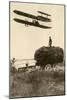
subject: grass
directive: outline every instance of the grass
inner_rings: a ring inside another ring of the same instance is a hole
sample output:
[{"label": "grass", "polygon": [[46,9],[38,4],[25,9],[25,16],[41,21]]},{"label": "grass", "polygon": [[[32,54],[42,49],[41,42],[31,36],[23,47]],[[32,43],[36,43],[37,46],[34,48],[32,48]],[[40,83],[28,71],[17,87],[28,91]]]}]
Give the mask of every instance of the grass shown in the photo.
[{"label": "grass", "polygon": [[59,95],[64,95],[64,71],[60,72],[61,71],[55,72],[57,71],[48,71],[42,70],[38,70],[36,71],[28,73],[26,72],[22,72],[18,73],[20,72],[11,73],[10,78],[11,81],[10,84],[11,82],[10,87],[10,95],[11,99],[13,97],[25,97],[40,96],[44,96]]}]

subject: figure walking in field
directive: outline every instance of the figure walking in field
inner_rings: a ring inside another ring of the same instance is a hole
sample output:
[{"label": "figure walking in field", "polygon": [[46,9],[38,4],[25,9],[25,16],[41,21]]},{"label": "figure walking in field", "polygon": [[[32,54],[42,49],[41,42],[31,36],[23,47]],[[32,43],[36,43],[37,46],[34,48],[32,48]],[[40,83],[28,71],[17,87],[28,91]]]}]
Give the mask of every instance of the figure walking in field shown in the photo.
[{"label": "figure walking in field", "polygon": [[53,46],[52,45],[52,40],[50,35],[49,37],[49,47]]}]

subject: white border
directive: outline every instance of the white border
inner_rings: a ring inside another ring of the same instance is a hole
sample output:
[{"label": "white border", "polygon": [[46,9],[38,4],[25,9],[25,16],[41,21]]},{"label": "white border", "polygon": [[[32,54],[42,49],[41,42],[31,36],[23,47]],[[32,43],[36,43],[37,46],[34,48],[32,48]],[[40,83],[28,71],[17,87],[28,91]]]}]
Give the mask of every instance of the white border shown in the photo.
[{"label": "white border", "polygon": [[[9,0],[0,0],[0,100],[8,100],[9,90]],[[33,1],[29,0],[21,0],[20,1],[29,2],[36,2],[43,3],[41,2],[46,3],[52,3],[59,4],[63,4],[67,5],[67,0],[31,0]],[[30,98],[22,98],[24,99],[33,100],[31,99],[40,100],[45,100],[43,99],[47,100],[45,99],[49,100],[53,100],[60,99],[62,100],[65,99],[66,100],[67,98],[67,96],[54,96],[50,97],[44,97]],[[18,1],[20,0],[14,0],[14,1]],[[67,70],[65,67],[66,71],[67,72]],[[17,100],[19,99],[14,99]],[[66,74],[67,77],[67,73]],[[67,40],[66,41],[67,43]],[[67,82],[66,83],[67,85]]]}]

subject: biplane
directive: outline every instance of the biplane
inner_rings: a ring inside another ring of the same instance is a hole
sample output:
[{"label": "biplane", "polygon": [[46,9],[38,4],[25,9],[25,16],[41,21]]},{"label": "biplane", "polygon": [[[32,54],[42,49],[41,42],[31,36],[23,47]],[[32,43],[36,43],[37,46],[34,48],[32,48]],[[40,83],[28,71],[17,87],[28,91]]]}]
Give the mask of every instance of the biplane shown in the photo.
[{"label": "biplane", "polygon": [[[21,16],[28,17],[26,18],[31,18],[32,20],[33,21],[29,21],[17,18],[14,18],[14,22],[15,21],[19,23],[24,24],[27,26],[29,25],[41,28],[46,29],[50,29],[51,27],[40,24],[39,21],[46,22],[51,22],[51,19],[43,16],[42,15],[40,16],[36,16],[32,14],[26,13],[18,10],[14,10],[13,12]],[[52,16],[48,14],[40,11],[38,11],[38,13],[49,16]]]}]

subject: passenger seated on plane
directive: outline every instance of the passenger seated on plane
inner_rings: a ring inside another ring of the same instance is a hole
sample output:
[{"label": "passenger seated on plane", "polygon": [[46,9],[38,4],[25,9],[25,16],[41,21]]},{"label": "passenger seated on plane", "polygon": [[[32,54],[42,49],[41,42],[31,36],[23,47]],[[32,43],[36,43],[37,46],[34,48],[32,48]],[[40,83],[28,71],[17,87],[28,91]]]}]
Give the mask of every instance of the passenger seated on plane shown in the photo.
[{"label": "passenger seated on plane", "polygon": [[39,25],[39,24],[38,20],[35,20],[35,18],[32,22],[37,25]]}]

